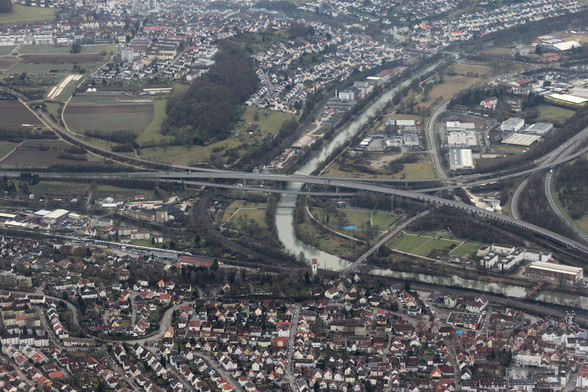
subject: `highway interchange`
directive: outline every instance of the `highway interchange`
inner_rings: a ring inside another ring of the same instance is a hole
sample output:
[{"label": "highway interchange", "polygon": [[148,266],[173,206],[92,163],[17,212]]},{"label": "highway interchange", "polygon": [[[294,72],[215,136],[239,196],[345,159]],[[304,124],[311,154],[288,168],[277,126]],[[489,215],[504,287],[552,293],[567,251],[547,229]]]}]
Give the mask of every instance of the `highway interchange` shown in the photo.
[{"label": "highway interchange", "polygon": [[[40,107],[30,108],[25,97],[17,92],[3,89],[13,94],[41,121],[65,140],[84,148],[95,154],[135,166],[170,171],[148,172],[106,173],[41,173],[45,177],[94,178],[109,179],[150,178],[165,181],[182,181],[186,184],[228,188],[244,191],[257,191],[281,193],[289,193],[281,188],[275,189],[264,187],[263,182],[282,183],[293,182],[335,187],[336,192],[318,192],[319,196],[350,196],[349,192],[339,192],[339,189],[375,192],[398,196],[433,204],[448,207],[530,231],[545,238],[588,255],[588,245],[576,241],[565,236],[519,219],[517,208],[519,198],[528,176],[523,182],[513,196],[514,211],[513,218],[454,200],[449,200],[425,193],[433,191],[486,184],[520,176],[527,176],[537,171],[550,169],[586,153],[587,147],[578,152],[572,153],[582,146],[588,136],[588,126],[560,147],[535,162],[538,166],[523,171],[505,174],[470,175],[457,178],[448,178],[442,169],[436,146],[434,131],[436,117],[446,109],[447,101],[437,109],[426,128],[427,139],[431,149],[435,167],[441,178],[417,180],[373,178],[366,179],[334,177],[305,176],[290,174],[275,174],[240,172],[176,165],[163,164],[104,150],[80,140],[53,122]],[[443,181],[444,186],[421,190],[406,190],[394,188],[385,183],[399,183],[436,182]],[[235,184],[221,184],[199,180],[226,180],[239,181]],[[247,186],[247,180],[262,184],[257,186]],[[318,194],[313,192],[299,191],[294,193],[307,194]]]}]

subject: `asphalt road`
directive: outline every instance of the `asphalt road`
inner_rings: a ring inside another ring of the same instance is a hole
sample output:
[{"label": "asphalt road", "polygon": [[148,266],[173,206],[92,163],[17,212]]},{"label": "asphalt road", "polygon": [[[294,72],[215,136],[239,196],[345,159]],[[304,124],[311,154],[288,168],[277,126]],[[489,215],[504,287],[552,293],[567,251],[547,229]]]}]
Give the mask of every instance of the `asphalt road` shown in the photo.
[{"label": "asphalt road", "polygon": [[434,111],[429,120],[425,129],[426,136],[427,142],[429,146],[431,156],[433,160],[434,167],[440,179],[446,179],[447,175],[444,170],[441,161],[439,154],[435,132],[435,128],[437,123],[437,117],[446,110],[450,100],[447,100]]},{"label": "asphalt road", "polygon": [[573,222],[563,213],[556,203],[552,193],[552,183],[554,172],[550,171],[546,174],[545,181],[545,194],[549,204],[551,208],[555,213],[566,225],[570,229],[577,235],[585,242],[588,243],[588,235],[582,230]]},{"label": "asphalt road", "polygon": [[[538,160],[534,161],[539,164],[537,169],[541,169],[551,167],[551,165],[557,162],[564,161],[564,158],[569,155],[584,142],[588,135],[588,127],[587,127],[556,149],[549,153],[544,157],[540,158],[541,162]],[[511,213],[514,218],[520,219],[519,205],[521,196],[528,183],[528,176],[517,188],[511,201]]]}]

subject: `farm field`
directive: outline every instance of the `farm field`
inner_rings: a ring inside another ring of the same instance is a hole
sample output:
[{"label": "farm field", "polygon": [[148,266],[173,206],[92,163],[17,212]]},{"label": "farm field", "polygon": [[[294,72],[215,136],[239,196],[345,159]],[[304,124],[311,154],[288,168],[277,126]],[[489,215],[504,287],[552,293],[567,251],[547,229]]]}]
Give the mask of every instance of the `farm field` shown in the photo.
[{"label": "farm field", "polygon": [[463,257],[469,256],[484,244],[473,241],[468,241],[451,236],[445,235],[439,236],[435,235],[434,236],[416,233],[403,232],[402,234],[392,239],[388,244],[389,247],[399,251],[424,257],[428,257],[434,250],[449,250],[449,254],[454,256]]},{"label": "farm field", "polygon": [[19,59],[14,57],[4,56],[0,58],[0,72],[4,72],[15,64],[18,63]]},{"label": "farm field", "polygon": [[17,74],[22,74],[23,72],[30,75],[39,75],[61,73],[66,73],[70,74],[75,72],[79,69],[93,70],[102,64],[102,62],[78,63],[76,65],[74,62],[57,64],[48,62],[38,63],[29,63],[21,61],[6,69],[6,73]]},{"label": "farm field", "polygon": [[132,189],[100,184],[92,184],[71,182],[53,181],[41,181],[37,184],[30,186],[30,190],[37,195],[61,195],[65,194],[70,195],[82,195],[86,192],[91,193],[93,199],[102,199],[107,197],[120,198],[132,197],[136,195],[143,195],[149,199],[155,198],[153,189]]},{"label": "farm field", "polygon": [[34,168],[47,168],[53,165],[74,166],[92,166],[103,162],[97,161],[94,156],[87,154],[77,154],[69,152],[72,146],[62,141],[56,140],[28,140],[23,143],[15,150],[4,158],[0,163],[0,167],[7,169]]},{"label": "farm field", "polygon": [[16,46],[0,46],[0,56],[3,56],[10,55],[12,51],[15,47]]},{"label": "farm field", "polygon": [[17,143],[8,142],[4,141],[0,141],[0,163],[4,157],[16,146],[19,144]]},{"label": "farm field", "polygon": [[267,203],[258,203],[240,200],[235,200],[224,211],[222,219],[222,225],[239,229],[246,223],[252,220],[262,229],[267,229],[267,225],[265,221],[265,218]]},{"label": "farm field", "polygon": [[0,117],[2,120],[2,128],[9,130],[19,130],[23,124],[31,124],[40,125],[39,120],[22,104],[17,100],[0,100]]},{"label": "farm field", "polygon": [[73,196],[78,195],[83,195],[87,188],[87,184],[76,183],[72,182],[46,181],[41,181],[34,185],[29,186],[30,191],[38,196],[53,195],[69,195]]},{"label": "farm field", "polygon": [[109,133],[121,131],[130,131],[134,133],[138,133],[144,130],[152,121],[154,116],[153,109],[153,101],[149,98],[145,98],[135,99],[123,96],[78,96],[71,100],[65,111],[64,116],[69,128],[74,131],[84,133],[96,130]]},{"label": "farm field", "polygon": [[24,45],[18,51],[19,55],[36,54],[69,54],[71,51],[71,46],[38,45]]},{"label": "farm field", "polygon": [[58,10],[54,8],[30,7],[17,4],[13,4],[13,12],[9,14],[4,14],[0,15],[0,24],[16,24],[39,21],[49,20],[54,18]]}]

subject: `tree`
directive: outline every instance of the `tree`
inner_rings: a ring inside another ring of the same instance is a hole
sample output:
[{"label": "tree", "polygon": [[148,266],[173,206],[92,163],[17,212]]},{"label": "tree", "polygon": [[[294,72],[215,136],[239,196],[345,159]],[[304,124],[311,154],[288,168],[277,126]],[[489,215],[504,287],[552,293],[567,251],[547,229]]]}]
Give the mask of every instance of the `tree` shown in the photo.
[{"label": "tree", "polygon": [[13,11],[12,4],[11,0],[0,0],[0,13],[10,13]]},{"label": "tree", "polygon": [[76,42],[72,44],[72,47],[70,51],[72,53],[80,53],[81,51],[81,44],[78,42]]}]

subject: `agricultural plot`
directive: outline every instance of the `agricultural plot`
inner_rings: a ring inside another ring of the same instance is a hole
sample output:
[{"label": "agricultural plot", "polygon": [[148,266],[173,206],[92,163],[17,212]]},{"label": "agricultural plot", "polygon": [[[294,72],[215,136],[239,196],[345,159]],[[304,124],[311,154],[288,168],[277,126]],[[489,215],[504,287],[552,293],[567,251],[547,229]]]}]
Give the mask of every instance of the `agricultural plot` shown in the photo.
[{"label": "agricultural plot", "polygon": [[54,18],[57,12],[57,8],[29,7],[17,4],[13,4],[13,12],[9,14],[0,14],[0,24],[18,24],[39,21],[49,20]]},{"label": "agricultural plot", "polygon": [[71,46],[38,45],[24,45],[18,51],[19,55],[36,54],[69,54],[71,51]]},{"label": "agricultural plot", "polygon": [[[86,71],[92,71],[104,63],[104,58],[98,53],[94,53],[91,51],[87,53],[69,53],[69,47],[38,46],[30,45],[21,47],[20,61],[8,68],[6,72],[12,74],[22,74],[23,72],[29,75],[56,74],[57,73],[83,73]],[[22,51],[33,51],[33,53],[22,53]]]},{"label": "agricultural plot", "polygon": [[25,124],[40,125],[39,120],[21,103],[17,100],[0,100],[0,128],[8,130],[18,130]]},{"label": "agricultural plot", "polygon": [[3,158],[9,154],[18,144],[19,143],[14,143],[10,142],[0,141],[0,162],[1,162]]},{"label": "agricultural plot", "polygon": [[0,46],[0,55],[3,56],[10,55],[12,51],[15,47],[16,46]]},{"label": "agricultural plot", "polygon": [[71,84],[75,87],[75,86],[79,81],[82,77],[82,75],[67,75],[59,84],[52,88],[47,96],[48,99],[53,100],[62,95],[70,95],[65,93],[64,89],[65,90],[68,85]]},{"label": "agricultural plot", "polygon": [[20,61],[18,60],[20,59],[12,57],[4,56],[5,57],[0,57],[0,72],[4,72],[8,69]]},{"label": "agricultural plot", "polygon": [[0,162],[0,167],[7,169],[47,168],[53,165],[72,166],[91,166],[103,163],[94,160],[90,160],[90,157],[86,154],[69,153],[72,146],[62,141],[54,140],[30,140],[23,143],[15,149]]},{"label": "agricultural plot", "polygon": [[65,120],[69,128],[77,132],[86,132],[99,131],[109,133],[121,131],[126,131],[136,133],[142,132],[152,121],[154,117],[154,110],[153,101],[149,98],[142,98],[138,99],[121,96],[81,96],[77,95],[70,103],[67,107],[64,113]]}]

